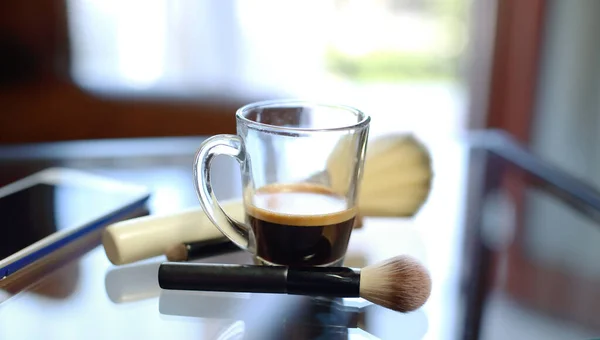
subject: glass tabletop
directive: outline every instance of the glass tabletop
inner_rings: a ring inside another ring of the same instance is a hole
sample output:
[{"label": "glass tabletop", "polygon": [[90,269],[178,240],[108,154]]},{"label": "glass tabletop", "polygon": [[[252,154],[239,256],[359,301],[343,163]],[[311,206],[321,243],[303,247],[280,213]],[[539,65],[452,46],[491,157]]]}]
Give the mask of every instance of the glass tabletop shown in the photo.
[{"label": "glass tabletop", "polygon": [[[596,311],[600,296],[596,245],[600,239],[596,214],[600,207],[595,190],[533,156],[502,134],[486,132],[449,140],[424,141],[431,153],[435,175],[430,196],[417,215],[411,218],[365,217],[363,228],[354,230],[344,265],[361,268],[398,254],[408,254],[420,260],[429,270],[432,278],[432,293],[426,305],[411,313],[397,313],[361,299],[344,299],[268,294],[189,292],[160,290],[157,281],[157,270],[164,257],[158,257],[122,266],[114,266],[107,259],[97,235],[91,235],[43,271],[0,290],[0,339],[65,339],[70,338],[115,339],[138,337],[148,339],[187,337],[202,339],[473,339],[592,338],[600,333],[600,319]],[[52,165],[71,167],[150,186],[153,193],[147,209],[154,214],[167,213],[198,205],[191,183],[191,159],[202,138],[168,138],[55,143],[0,148],[1,179],[4,183]],[[241,190],[237,165],[227,159],[217,159],[215,166],[215,190],[220,199],[239,197]],[[195,261],[214,263],[252,263],[250,254],[240,251]]]}]

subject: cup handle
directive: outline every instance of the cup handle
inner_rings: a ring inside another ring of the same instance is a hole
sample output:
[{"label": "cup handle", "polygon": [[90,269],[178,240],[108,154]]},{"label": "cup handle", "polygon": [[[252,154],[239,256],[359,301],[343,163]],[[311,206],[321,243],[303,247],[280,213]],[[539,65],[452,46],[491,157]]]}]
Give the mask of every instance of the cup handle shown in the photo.
[{"label": "cup handle", "polygon": [[224,155],[232,157],[237,160],[241,168],[243,174],[246,169],[246,154],[242,139],[236,135],[216,135],[205,140],[197,150],[193,166],[194,183],[197,195],[201,205],[207,216],[214,225],[228,238],[235,244],[242,249],[254,253],[249,247],[249,227],[245,224],[235,220],[226,214],[218,202],[213,191],[211,181],[211,163],[215,156],[220,155]]}]

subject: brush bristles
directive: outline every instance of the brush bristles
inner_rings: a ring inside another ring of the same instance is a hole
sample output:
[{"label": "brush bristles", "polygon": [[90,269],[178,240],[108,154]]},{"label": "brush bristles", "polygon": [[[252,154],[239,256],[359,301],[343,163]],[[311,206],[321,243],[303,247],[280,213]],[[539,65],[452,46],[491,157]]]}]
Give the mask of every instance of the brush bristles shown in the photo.
[{"label": "brush bristles", "polygon": [[416,214],[427,199],[429,195],[433,174],[430,155],[428,149],[413,136],[409,134],[398,134],[380,137],[368,146],[361,186],[358,199],[361,212],[368,216],[412,216]]},{"label": "brush bristles", "polygon": [[360,292],[361,297],[371,302],[396,311],[403,312],[409,312],[417,309],[423,305],[429,297],[431,289],[431,280],[428,272],[420,263],[408,256],[397,256],[380,263],[366,267],[361,270]]},{"label": "brush bristles", "polygon": [[[403,216],[410,217],[415,215],[426,201],[429,195],[433,176],[431,157],[426,146],[411,134],[402,133],[382,136],[371,141],[368,146],[358,198],[358,205],[361,212],[364,216]],[[356,141],[352,138],[348,137],[341,139],[328,161],[327,165],[328,181],[334,191],[345,192],[352,176],[350,164],[354,161],[355,156]]]}]

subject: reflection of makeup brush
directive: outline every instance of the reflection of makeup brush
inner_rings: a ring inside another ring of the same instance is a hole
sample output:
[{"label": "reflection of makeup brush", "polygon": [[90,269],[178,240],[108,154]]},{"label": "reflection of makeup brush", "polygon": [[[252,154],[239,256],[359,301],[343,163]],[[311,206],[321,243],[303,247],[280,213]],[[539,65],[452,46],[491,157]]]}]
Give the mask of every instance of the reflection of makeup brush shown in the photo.
[{"label": "reflection of makeup brush", "polygon": [[[241,322],[245,325],[244,339],[348,339],[348,329],[357,328],[362,315],[359,307],[347,305],[342,298],[334,298],[314,297],[295,295],[249,294],[188,291],[164,290],[160,293],[159,304],[159,310],[160,314],[210,319],[210,324],[220,323],[224,320],[235,320]],[[260,313],[252,312],[260,309]]]},{"label": "reflection of makeup brush", "polygon": [[[245,294],[233,293],[168,290],[162,290],[159,299],[159,310],[160,314],[192,317],[218,319],[229,319],[235,316],[246,321],[255,318],[255,314],[249,313],[238,313],[243,310],[255,310],[261,306],[276,304],[281,304],[295,307],[291,308],[278,308],[273,310],[273,315],[270,315],[269,322],[295,321],[306,324],[326,323],[331,326],[356,327],[357,319],[356,315],[360,312],[358,307],[345,305],[342,298],[329,298],[294,295]],[[324,314],[328,317],[323,318]]]},{"label": "reflection of makeup brush", "polygon": [[182,290],[219,291],[262,293],[279,293],[299,295],[310,295],[334,297],[361,297],[371,302],[396,311],[405,312],[413,311],[423,305],[429,297],[431,286],[431,281],[427,270],[415,260],[407,256],[398,256],[380,263],[360,269],[355,269],[344,267],[298,267],[210,264],[169,262],[161,264],[158,274],[159,286],[164,289]]},{"label": "reflection of makeup brush", "polygon": [[[413,216],[428,197],[432,175],[430,159],[427,149],[411,135],[399,134],[378,138],[369,143],[359,194],[358,216],[354,228],[362,226],[362,217],[371,216]],[[210,221],[201,208],[197,207],[172,214],[160,216],[146,216],[117,223],[106,228],[103,235],[103,244],[107,256],[113,264],[118,265],[129,263],[156,256],[162,255],[173,246],[186,242],[194,242],[222,237],[221,233]],[[345,150],[350,150],[343,139],[330,158],[328,164],[328,170],[323,174],[334,189],[344,176]],[[221,202],[221,206],[231,218],[243,221],[246,216],[241,198]]]}]

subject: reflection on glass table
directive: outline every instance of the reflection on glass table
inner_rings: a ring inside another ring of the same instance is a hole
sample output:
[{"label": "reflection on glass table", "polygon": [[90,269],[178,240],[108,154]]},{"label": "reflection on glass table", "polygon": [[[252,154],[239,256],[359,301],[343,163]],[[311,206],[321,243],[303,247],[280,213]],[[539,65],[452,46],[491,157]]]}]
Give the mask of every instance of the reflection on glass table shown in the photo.
[{"label": "reflection on glass table", "polygon": [[485,157],[485,177],[479,201],[473,205],[473,219],[465,238],[467,264],[463,283],[466,304],[465,335],[470,338],[500,339],[597,338],[600,333],[600,266],[598,260],[600,253],[600,192],[580,179],[570,175],[532,155],[504,136],[488,144],[485,153],[474,154],[476,158]]},{"label": "reflection on glass table", "polygon": [[[426,317],[422,311],[406,314],[398,314],[378,306],[351,299],[333,299],[302,296],[262,294],[221,293],[197,292],[163,291],[159,299],[159,310],[161,314],[209,319],[224,319],[236,324],[242,324],[246,338],[251,339],[386,339],[402,334],[402,338],[419,339],[426,333],[427,327]],[[377,321],[387,313],[394,315],[394,322],[388,326],[388,330]],[[404,329],[412,329],[412,332],[421,334],[404,334]]]},{"label": "reflection on glass table", "polygon": [[[355,322],[357,327],[346,328],[350,338],[360,333],[382,339],[594,339],[600,334],[598,307],[600,303],[598,252],[600,197],[595,189],[535,157],[518,146],[508,137],[486,132],[483,139],[430,144],[435,175],[429,200],[414,219],[366,218],[364,227],[353,232],[346,261],[349,266],[362,267],[401,253],[413,255],[422,261],[432,273],[432,296],[418,313],[398,314],[353,299],[334,306],[353,316],[345,320]],[[0,339],[27,338],[63,339],[91,334],[99,338],[201,338],[216,339],[224,332],[222,339],[244,326],[246,334],[260,330],[260,316],[284,317],[267,308],[267,302],[298,307],[298,316],[315,307],[294,297],[263,295],[233,296],[244,299],[244,307],[231,315],[232,319],[212,318],[191,313],[200,306],[182,303],[203,294],[174,292],[181,305],[161,294],[157,281],[157,267],[165,259],[160,257],[125,266],[112,266],[97,243],[90,245],[88,252],[74,254],[72,259],[29,288],[11,298],[12,292],[3,292],[7,300],[0,304]],[[63,150],[72,150],[70,165],[157,188],[150,206],[152,213],[168,213],[183,207],[197,206],[188,169],[192,156],[201,139],[189,139],[118,142],[120,153],[131,147],[131,153],[121,157],[113,155],[115,142],[99,142],[93,147],[86,143],[79,151],[62,146]],[[14,160],[0,157],[3,174],[37,170],[64,157],[41,146],[31,146],[50,161]],[[223,193],[222,200],[241,193],[239,185],[226,180],[236,178],[235,165],[222,166],[215,180]],[[206,262],[251,263],[251,257],[243,251],[202,260]],[[106,154],[97,158],[91,156],[90,150],[103,146]],[[144,155],[143,162],[136,156],[165,149],[163,156]],[[279,323],[275,329],[281,330],[287,323]],[[74,148],[80,143],[67,143]]]},{"label": "reflection on glass table", "polygon": [[[132,264],[108,270],[105,277],[106,294],[113,303],[125,305],[148,299],[159,297],[158,310],[164,316],[200,318],[208,324],[219,325],[219,337],[214,334],[215,330],[210,327],[205,330],[211,334],[204,334],[207,338],[234,339],[238,336],[245,339],[389,339],[402,332],[404,339],[421,339],[427,331],[427,316],[420,310],[405,314],[398,313],[371,303],[361,298],[330,298],[293,295],[179,291],[161,290],[157,281],[157,272],[162,260],[157,260],[138,264]],[[199,260],[204,263],[239,263],[252,264],[251,257],[242,250],[234,254],[221,255]],[[349,263],[360,264],[360,257],[349,255]]]}]

